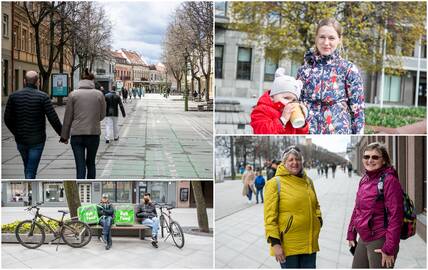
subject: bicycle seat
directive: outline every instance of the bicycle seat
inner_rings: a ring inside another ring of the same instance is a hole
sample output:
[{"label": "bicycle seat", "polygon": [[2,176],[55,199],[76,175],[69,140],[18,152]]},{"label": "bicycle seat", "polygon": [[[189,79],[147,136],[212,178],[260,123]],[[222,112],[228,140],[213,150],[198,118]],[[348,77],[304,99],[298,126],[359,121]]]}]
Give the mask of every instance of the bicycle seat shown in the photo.
[{"label": "bicycle seat", "polygon": [[62,210],[58,210],[59,213],[68,214],[69,212],[70,211]]}]

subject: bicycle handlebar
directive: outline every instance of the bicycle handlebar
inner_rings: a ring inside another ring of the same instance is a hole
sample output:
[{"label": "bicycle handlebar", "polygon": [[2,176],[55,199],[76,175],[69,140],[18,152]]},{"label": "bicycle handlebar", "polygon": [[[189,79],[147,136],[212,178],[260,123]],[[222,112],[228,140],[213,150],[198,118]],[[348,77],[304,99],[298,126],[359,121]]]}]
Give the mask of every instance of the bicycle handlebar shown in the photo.
[{"label": "bicycle handlebar", "polygon": [[30,210],[35,208],[38,209],[40,208],[38,207],[44,204],[41,202],[37,202],[35,206],[31,206],[26,209],[27,211],[31,211]]}]

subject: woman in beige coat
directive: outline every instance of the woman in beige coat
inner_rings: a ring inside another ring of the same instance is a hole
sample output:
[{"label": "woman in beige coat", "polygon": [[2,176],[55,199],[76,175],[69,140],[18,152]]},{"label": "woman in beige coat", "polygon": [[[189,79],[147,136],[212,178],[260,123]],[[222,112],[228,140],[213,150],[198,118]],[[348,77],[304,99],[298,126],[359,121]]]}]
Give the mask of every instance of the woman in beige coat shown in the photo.
[{"label": "woman in beige coat", "polygon": [[252,200],[252,196],[253,192],[254,194],[256,193],[254,187],[255,174],[251,165],[247,165],[244,174],[242,175],[243,187],[243,196],[247,196],[248,200],[248,203],[251,204]]}]

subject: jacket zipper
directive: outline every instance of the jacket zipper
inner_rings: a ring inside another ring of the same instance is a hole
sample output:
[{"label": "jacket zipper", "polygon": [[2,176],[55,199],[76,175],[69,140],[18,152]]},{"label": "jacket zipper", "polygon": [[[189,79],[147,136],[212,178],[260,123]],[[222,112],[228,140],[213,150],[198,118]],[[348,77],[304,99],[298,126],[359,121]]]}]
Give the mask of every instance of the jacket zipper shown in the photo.
[{"label": "jacket zipper", "polygon": [[309,245],[310,253],[312,253],[312,240],[313,226],[312,209],[311,204],[312,206],[312,201],[310,195],[310,189],[309,187],[310,185],[307,181],[307,190],[309,203],[310,219],[310,223],[309,240]]}]

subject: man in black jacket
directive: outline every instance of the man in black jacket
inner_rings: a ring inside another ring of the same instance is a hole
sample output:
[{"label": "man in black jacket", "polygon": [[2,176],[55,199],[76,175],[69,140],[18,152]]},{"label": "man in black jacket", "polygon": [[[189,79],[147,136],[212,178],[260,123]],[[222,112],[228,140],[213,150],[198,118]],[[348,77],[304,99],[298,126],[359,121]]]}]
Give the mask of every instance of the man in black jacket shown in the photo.
[{"label": "man in black jacket", "polygon": [[270,167],[267,168],[267,176],[266,180],[272,179],[275,175],[276,173],[277,167],[280,163],[280,161],[274,160],[273,159],[271,164]]},{"label": "man in black jacket", "polygon": [[111,91],[105,95],[106,105],[106,116],[105,121],[106,133],[105,137],[106,143],[110,143],[110,139],[112,136],[116,142],[119,138],[118,117],[118,106],[119,106],[123,117],[126,117],[126,115],[122,102],[121,98],[117,95],[115,90],[115,86],[113,86]]},{"label": "man in black jacket", "polygon": [[152,228],[152,245],[156,248],[158,248],[157,240],[157,236],[159,227],[159,219],[158,219],[155,205],[151,202],[150,193],[145,193],[144,196],[144,204],[140,204],[138,207],[137,212],[137,217],[141,218],[143,219],[142,224],[148,226]]},{"label": "man in black jacket", "polygon": [[4,116],[5,124],[14,136],[17,144],[17,148],[21,155],[24,165],[24,173],[26,179],[35,179],[46,139],[46,124],[45,115],[56,132],[60,137],[62,127],[61,123],[49,97],[46,93],[38,90],[37,87],[39,77],[36,71],[28,71],[25,75],[24,81],[25,87],[18,91],[11,94],[6,105]]},{"label": "man in black jacket", "polygon": [[111,228],[113,221],[114,208],[112,204],[110,202],[108,198],[108,194],[103,194],[101,200],[101,202],[97,205],[98,215],[100,218],[100,224],[103,228],[103,234],[102,239],[105,244],[106,242],[106,250],[109,250],[111,248],[112,244],[111,232]]}]

